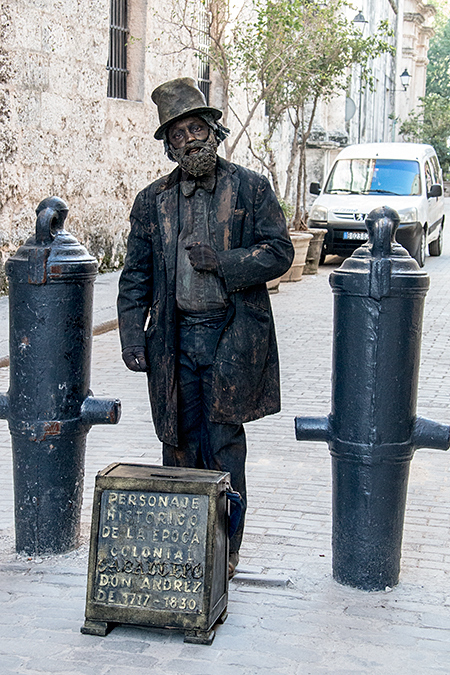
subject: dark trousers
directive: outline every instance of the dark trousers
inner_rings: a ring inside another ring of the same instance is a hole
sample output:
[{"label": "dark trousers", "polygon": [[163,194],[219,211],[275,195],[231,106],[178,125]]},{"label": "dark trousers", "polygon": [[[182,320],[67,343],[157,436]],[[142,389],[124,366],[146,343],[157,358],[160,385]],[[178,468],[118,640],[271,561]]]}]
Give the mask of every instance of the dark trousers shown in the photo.
[{"label": "dark trousers", "polygon": [[[212,378],[212,365],[218,340],[223,327],[224,317],[220,314],[216,319],[211,315],[202,319],[186,317],[180,317],[179,336],[178,384],[179,390],[179,408],[178,447],[163,444],[163,465],[168,466],[181,466],[230,472],[232,488],[240,493],[246,505],[246,486],[245,475],[246,441],[243,425],[221,424],[210,421]],[[239,551],[244,527],[245,507],[239,528],[230,541],[230,552]]]}]

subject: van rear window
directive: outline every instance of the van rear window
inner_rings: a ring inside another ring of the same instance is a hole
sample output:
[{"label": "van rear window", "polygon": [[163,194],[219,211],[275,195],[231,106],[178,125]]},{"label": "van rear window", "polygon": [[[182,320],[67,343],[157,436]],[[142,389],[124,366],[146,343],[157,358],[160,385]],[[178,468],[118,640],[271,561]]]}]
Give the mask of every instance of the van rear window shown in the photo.
[{"label": "van rear window", "polygon": [[408,160],[384,159],[368,159],[341,159],[336,162],[326,184],[324,192],[328,194],[380,194],[404,196],[412,196],[421,194],[421,184],[419,166],[418,161]]}]

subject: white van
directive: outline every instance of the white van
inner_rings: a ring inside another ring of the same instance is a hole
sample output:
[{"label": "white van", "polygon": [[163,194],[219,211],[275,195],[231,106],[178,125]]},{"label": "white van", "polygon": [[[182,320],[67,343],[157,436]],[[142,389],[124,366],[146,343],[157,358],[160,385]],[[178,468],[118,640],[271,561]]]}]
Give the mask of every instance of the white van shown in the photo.
[{"label": "white van", "polygon": [[397,241],[408,250],[422,268],[424,263],[427,245],[430,255],[439,256],[442,250],[444,219],[444,205],[442,173],[435,151],[430,145],[409,143],[369,143],[349,146],[341,151],[333,164],[323,188],[317,183],[311,183],[310,192],[319,195],[311,209],[308,221],[308,227],[322,227],[327,229],[322,255],[322,259],[328,254],[349,255],[366,240],[365,218],[375,207],[386,206],[396,209],[401,219],[396,237]]}]

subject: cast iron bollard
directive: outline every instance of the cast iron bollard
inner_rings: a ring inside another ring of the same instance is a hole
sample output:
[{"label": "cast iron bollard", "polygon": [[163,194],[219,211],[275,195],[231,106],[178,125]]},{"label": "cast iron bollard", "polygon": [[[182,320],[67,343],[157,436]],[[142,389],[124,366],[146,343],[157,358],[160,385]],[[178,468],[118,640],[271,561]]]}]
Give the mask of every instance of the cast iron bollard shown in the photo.
[{"label": "cast iron bollard", "polygon": [[120,401],[94,398],[89,389],[92,336],[92,311],[93,285],[97,270],[97,262],[78,241],[62,228],[69,208],[57,196],[42,201],[37,209],[36,233],[6,263],[10,295],[10,385],[8,394],[0,394],[0,417],[8,420],[12,440],[15,504],[16,551],[30,554],[61,553],[77,546],[83,487],[85,445],[88,432],[92,424],[116,424],[120,417]]},{"label": "cast iron bollard", "polygon": [[366,590],[379,590],[397,585],[400,568],[401,545],[410,459],[417,448],[425,447],[446,450],[450,445],[450,427],[416,416],[416,406],[423,306],[430,278],[394,239],[399,220],[397,212],[385,207],[371,211],[366,221],[369,242],[361,247],[332,274],[330,280],[334,295],[334,327],[332,393],[332,412],[328,418],[296,418],[296,439],[327,441],[332,456],[333,556],[333,576],[338,582]]}]

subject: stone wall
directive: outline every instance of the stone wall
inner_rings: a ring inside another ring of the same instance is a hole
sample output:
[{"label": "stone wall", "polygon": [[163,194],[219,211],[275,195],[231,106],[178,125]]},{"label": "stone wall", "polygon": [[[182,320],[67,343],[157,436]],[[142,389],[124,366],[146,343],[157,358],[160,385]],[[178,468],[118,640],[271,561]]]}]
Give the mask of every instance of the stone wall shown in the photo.
[{"label": "stone wall", "polygon": [[153,10],[145,1],[128,4],[142,13],[137,23],[142,35],[129,49],[130,67],[136,66],[130,76],[132,100],[107,99],[107,67],[109,33],[109,0],[11,0],[1,2],[0,96],[0,288],[4,289],[3,261],[34,231],[35,208],[43,198],[56,194],[69,204],[67,227],[98,258],[102,268],[116,268],[123,262],[130,207],[136,193],[157,176],[170,170],[173,165],[163,156],[162,145],[152,138],[157,122],[155,106],[150,99],[151,90],[164,79],[192,72],[193,64],[184,56],[183,61],[148,54],[147,46],[152,28]]},{"label": "stone wall", "polygon": [[[168,15],[168,8],[158,0],[128,0],[130,36],[128,51],[128,100],[107,98],[107,70],[110,0],[1,0],[0,93],[0,291],[5,290],[4,263],[7,257],[34,232],[36,207],[43,198],[56,195],[65,200],[70,208],[66,227],[99,259],[101,270],[118,268],[123,261],[129,228],[128,217],[135,195],[149,182],[173,169],[173,164],[164,156],[162,143],[154,140],[153,134],[158,125],[156,108],[151,99],[151,91],[163,81],[181,76],[197,76],[197,62],[190,51],[179,53],[180,45],[173,41],[161,17]],[[252,164],[243,141],[232,159]],[[213,91],[211,105],[215,104]]]}]

